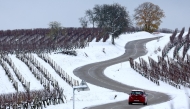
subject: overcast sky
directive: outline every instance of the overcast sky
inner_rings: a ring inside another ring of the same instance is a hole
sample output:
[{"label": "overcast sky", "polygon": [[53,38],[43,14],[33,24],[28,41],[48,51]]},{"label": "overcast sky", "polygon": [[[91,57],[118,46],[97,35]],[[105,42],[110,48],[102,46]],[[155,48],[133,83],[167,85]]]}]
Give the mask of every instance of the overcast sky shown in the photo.
[{"label": "overcast sky", "polygon": [[0,0],[0,30],[15,29],[22,29],[43,28],[47,28],[50,21],[56,21],[60,22],[63,27],[80,27],[79,18],[84,16],[85,12],[85,10],[90,9],[91,9],[97,4],[101,5],[102,4],[109,4],[118,3],[126,7],[128,12],[132,20],[133,18],[132,17],[134,13],[134,9],[138,7],[141,4],[148,1],[160,6],[160,8],[164,10],[165,14],[166,17],[161,20],[163,21],[159,28],[164,28],[173,29],[177,28],[180,29],[185,26],[186,31],[190,26],[190,0],[29,0]]}]

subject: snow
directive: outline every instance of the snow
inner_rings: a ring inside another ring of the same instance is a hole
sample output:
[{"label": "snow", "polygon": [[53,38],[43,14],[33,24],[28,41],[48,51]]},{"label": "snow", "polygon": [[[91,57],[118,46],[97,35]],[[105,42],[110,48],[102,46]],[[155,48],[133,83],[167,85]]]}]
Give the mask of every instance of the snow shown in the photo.
[{"label": "snow", "polygon": [[2,66],[0,66],[0,72],[1,70],[0,75],[0,84],[1,82],[0,88],[0,92],[3,93],[11,93],[15,92],[15,90],[12,84],[10,83],[12,82],[6,82],[10,80],[8,78],[5,74],[5,72]]},{"label": "snow", "polygon": [[[43,89],[43,87],[40,83],[40,81],[37,81],[37,80],[29,69],[26,64],[17,58],[16,59],[16,55],[9,55],[13,62],[15,63],[19,63],[20,64],[15,64],[16,68],[20,70],[19,71],[24,78],[28,80],[25,81],[30,82],[30,89],[33,90],[38,90]],[[39,85],[36,85],[37,84]]]},{"label": "snow", "polygon": [[[75,79],[81,81],[80,79],[73,74],[73,70],[84,65],[92,63],[111,59],[122,55],[125,51],[124,47],[126,43],[130,41],[139,39],[150,38],[160,36],[165,36],[157,40],[146,43],[147,53],[145,56],[141,56],[146,60],[148,60],[148,56],[152,57],[155,60],[157,60],[157,56],[162,54],[159,52],[155,53],[154,51],[159,47],[162,49],[169,41],[169,36],[172,34],[167,34],[161,33],[157,35],[153,35],[146,32],[136,32],[138,33],[126,34],[122,34],[119,38],[115,40],[115,45],[111,45],[111,39],[109,39],[105,42],[98,42],[92,41],[89,46],[84,49],[76,49],[78,56],[72,56],[60,54],[56,54],[52,53],[47,55],[52,59],[68,74]],[[170,109],[172,105],[176,109],[188,109],[189,103],[188,105],[189,100],[188,96],[189,90],[185,88],[177,89],[165,83],[160,81],[160,86],[158,86],[152,82],[151,82],[130,68],[129,62],[125,62],[113,65],[105,69],[105,75],[114,80],[116,80],[125,84],[154,91],[163,92],[167,94],[171,97],[171,100],[167,102],[154,105],[148,105],[142,109]],[[121,92],[117,92],[113,90],[107,89],[87,83],[90,89],[89,91],[75,91],[75,109],[82,109],[86,107],[125,100],[130,96]],[[52,105],[47,107],[46,109],[73,109],[73,91],[72,87],[62,80],[56,73],[51,66],[41,59],[35,54],[33,54],[35,57],[46,70],[58,81],[60,86],[64,89],[64,93],[66,96],[66,103],[57,105]],[[17,68],[27,81],[31,81],[31,90],[37,90],[43,88],[39,81],[34,77],[26,65],[21,61],[14,56],[16,55],[9,55],[14,62]],[[2,83],[0,86],[0,94],[6,93],[10,93],[15,91],[11,83],[5,75],[5,72],[0,65],[0,82]],[[172,56],[173,49],[169,52],[169,56]],[[104,48],[106,53],[102,53]],[[116,99],[113,98],[117,95]],[[137,79],[132,79],[135,77]],[[25,89],[20,89],[21,91]]]}]

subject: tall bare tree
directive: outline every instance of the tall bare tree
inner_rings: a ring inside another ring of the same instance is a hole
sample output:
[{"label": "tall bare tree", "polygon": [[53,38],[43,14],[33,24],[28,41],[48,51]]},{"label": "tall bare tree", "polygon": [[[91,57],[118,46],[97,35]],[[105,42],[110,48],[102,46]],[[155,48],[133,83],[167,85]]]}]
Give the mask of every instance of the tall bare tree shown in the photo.
[{"label": "tall bare tree", "polygon": [[90,9],[86,11],[86,15],[89,19],[89,21],[93,26],[94,29],[95,19],[95,12],[94,14],[93,10],[90,10]]},{"label": "tall bare tree", "polygon": [[149,32],[153,32],[154,30],[158,29],[162,21],[161,22],[161,18],[165,17],[164,11],[161,9],[160,8],[158,5],[154,5],[154,4],[150,2],[146,2],[142,4],[137,7],[134,11],[135,11],[134,18],[136,20],[136,24],[139,26],[143,27],[145,31]]},{"label": "tall bare tree", "polygon": [[60,23],[56,21],[53,21],[49,23],[49,28],[51,29],[50,33],[49,33],[52,38],[56,40],[60,33],[62,26],[61,28],[61,23]]},{"label": "tall bare tree", "polygon": [[86,17],[81,17],[80,19],[79,17],[80,24],[81,22],[81,26],[84,28],[87,28],[88,26],[88,19],[87,21]]}]

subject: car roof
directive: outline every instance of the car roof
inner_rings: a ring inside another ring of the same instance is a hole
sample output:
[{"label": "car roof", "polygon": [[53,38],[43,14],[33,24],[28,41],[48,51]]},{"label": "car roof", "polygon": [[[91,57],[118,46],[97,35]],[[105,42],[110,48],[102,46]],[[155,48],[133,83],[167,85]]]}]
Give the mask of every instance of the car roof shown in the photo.
[{"label": "car roof", "polygon": [[134,91],[139,91],[144,92],[144,90],[131,90]]}]

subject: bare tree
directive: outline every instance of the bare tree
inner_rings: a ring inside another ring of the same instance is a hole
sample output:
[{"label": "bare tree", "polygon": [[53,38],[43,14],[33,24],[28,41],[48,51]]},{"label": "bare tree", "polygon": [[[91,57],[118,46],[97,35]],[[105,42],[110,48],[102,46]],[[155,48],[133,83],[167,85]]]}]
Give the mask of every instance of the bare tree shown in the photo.
[{"label": "bare tree", "polygon": [[81,22],[81,26],[84,28],[87,28],[88,26],[88,19],[87,21],[86,17],[81,17],[80,19],[79,17],[80,24]]},{"label": "bare tree", "polygon": [[51,29],[50,34],[51,37],[56,40],[59,35],[60,35],[61,30],[62,26],[61,28],[61,23],[60,23],[56,21],[53,21],[49,23],[49,28]]},{"label": "bare tree", "polygon": [[89,21],[93,26],[94,29],[95,19],[95,12],[94,14],[93,10],[90,10],[90,9],[86,11],[86,16],[88,17]]},{"label": "bare tree", "polygon": [[134,11],[135,11],[134,18],[136,20],[136,24],[139,26],[143,27],[145,31],[152,32],[157,29],[158,29],[158,28],[162,21],[161,22],[161,18],[165,17],[164,11],[161,9],[160,8],[158,5],[154,5],[154,4],[150,2],[146,2],[142,4],[137,7]]}]

